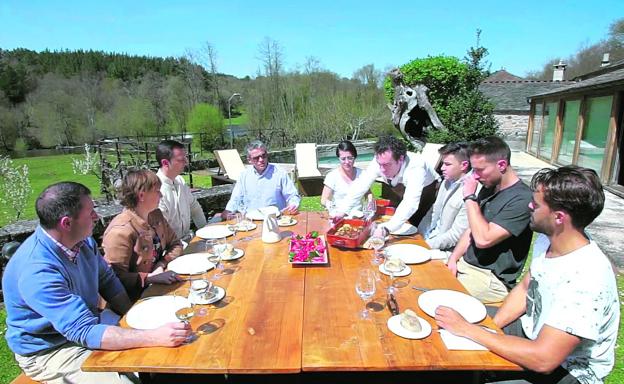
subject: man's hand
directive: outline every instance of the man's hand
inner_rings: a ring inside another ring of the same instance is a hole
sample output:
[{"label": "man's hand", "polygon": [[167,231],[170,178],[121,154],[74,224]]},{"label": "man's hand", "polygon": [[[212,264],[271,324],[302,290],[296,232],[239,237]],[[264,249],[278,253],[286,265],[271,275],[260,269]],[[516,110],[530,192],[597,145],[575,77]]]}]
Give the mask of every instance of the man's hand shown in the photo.
[{"label": "man's hand", "polygon": [[192,332],[190,324],[183,322],[175,322],[171,323],[168,323],[151,331],[153,335],[154,346],[173,347],[183,344]]},{"label": "man's hand", "polygon": [[169,285],[178,282],[182,280],[176,272],[170,271],[162,272],[162,267],[158,267],[154,272],[148,274],[146,281],[147,283],[160,284],[164,284]]},{"label": "man's hand", "polygon": [[294,215],[298,214],[298,205],[291,204],[284,208],[281,212],[284,214],[290,215]]},{"label": "man's hand", "polygon": [[468,322],[456,311],[448,307],[442,306],[437,306],[435,313],[435,320],[438,326],[445,329],[454,334],[458,336],[467,337],[467,330],[472,324]]},{"label": "man's hand", "polygon": [[450,257],[447,262],[447,266],[448,268],[455,277],[457,276],[457,262]]},{"label": "man's hand", "polygon": [[466,175],[463,178],[463,197],[470,196],[468,195],[475,194],[479,183],[477,179],[476,180],[475,175],[476,174],[473,173]]}]

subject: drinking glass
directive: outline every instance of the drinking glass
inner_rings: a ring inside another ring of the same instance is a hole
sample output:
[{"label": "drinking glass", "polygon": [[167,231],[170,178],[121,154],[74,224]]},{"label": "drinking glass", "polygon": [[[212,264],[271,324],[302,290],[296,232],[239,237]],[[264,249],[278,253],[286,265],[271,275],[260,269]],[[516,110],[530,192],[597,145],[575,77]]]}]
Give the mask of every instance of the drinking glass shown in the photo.
[{"label": "drinking glass", "polygon": [[[390,273],[390,283],[388,287],[388,292],[392,294],[395,292],[395,287],[397,287],[394,280],[395,278],[394,274],[402,271],[406,268],[406,264],[399,258],[401,257],[386,255],[386,261],[384,265],[385,270]],[[396,263],[390,261],[394,261],[398,261]]]},{"label": "drinking glass", "polygon": [[[385,239],[381,237],[373,235],[369,240],[369,244],[374,251],[373,254],[373,258],[370,262],[374,265],[377,266],[383,263],[385,256],[383,250],[385,246]],[[371,229],[371,233],[375,233],[377,226],[374,222]]]},{"label": "drinking glass", "polygon": [[364,309],[360,313],[360,319],[366,319],[369,317],[367,307],[368,300],[370,300],[374,295],[376,291],[375,276],[372,270],[368,269],[364,269],[359,271],[355,286],[356,293],[359,295],[364,302]]},{"label": "drinking glass", "polygon": [[[186,324],[190,324],[189,321],[195,314],[195,310],[193,305],[189,306],[185,306],[180,308],[176,310],[175,314],[176,318]],[[193,332],[190,333],[192,334],[188,336],[186,340],[187,343],[191,342],[195,336]],[[183,296],[178,296],[174,291],[174,303],[179,299],[183,299]]]},{"label": "drinking glass", "polygon": [[206,245],[206,250],[208,253],[208,261],[215,265],[215,269],[217,273],[213,275],[213,280],[219,280],[222,276],[221,271],[224,267],[220,264],[223,254],[227,247],[227,242],[225,237],[220,238],[207,240]]}]

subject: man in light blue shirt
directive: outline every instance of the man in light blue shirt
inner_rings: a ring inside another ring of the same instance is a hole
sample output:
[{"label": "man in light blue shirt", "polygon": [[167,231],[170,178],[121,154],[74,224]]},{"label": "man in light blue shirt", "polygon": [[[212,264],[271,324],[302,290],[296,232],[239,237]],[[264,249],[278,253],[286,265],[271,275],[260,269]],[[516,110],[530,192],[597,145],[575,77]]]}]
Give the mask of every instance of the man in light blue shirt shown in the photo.
[{"label": "man in light blue shirt", "polygon": [[[268,161],[268,152],[265,144],[260,141],[253,141],[246,146],[247,160],[253,167],[248,167],[240,174],[238,182],[234,186],[231,197],[221,217],[227,217],[232,212],[243,210],[248,211],[269,206],[275,206],[286,214],[296,214],[301,200],[300,196],[292,180],[288,177],[287,173]],[[240,205],[244,203],[244,209]]]}]

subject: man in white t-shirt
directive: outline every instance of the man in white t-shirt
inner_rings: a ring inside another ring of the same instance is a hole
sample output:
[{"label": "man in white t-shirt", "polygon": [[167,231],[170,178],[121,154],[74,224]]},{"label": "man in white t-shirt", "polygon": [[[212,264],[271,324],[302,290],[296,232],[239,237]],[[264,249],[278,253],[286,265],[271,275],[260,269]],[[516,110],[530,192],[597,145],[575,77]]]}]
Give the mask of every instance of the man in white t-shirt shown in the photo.
[{"label": "man in white t-shirt", "polygon": [[594,242],[587,237],[584,229],[602,212],[605,196],[597,174],[592,170],[575,166],[567,166],[557,169],[543,169],[534,176],[532,182],[533,198],[529,206],[532,212],[530,222],[532,230],[542,233],[535,242],[533,257],[530,268],[521,282],[510,293],[494,317],[494,322],[505,331],[505,335],[494,334],[466,321],[455,311],[447,307],[438,307],[435,320],[439,326],[457,335],[469,338],[485,346],[495,353],[524,367],[526,371],[511,373],[491,372],[489,379],[493,381],[515,379],[519,383],[602,383],[613,367],[620,312],[615,278],[610,262]]},{"label": "man in white t-shirt", "polygon": [[159,207],[167,221],[178,237],[179,238],[190,238],[191,218],[196,227],[200,228],[206,225],[206,219],[202,207],[193,195],[189,187],[180,175],[188,164],[187,153],[185,146],[181,143],[173,140],[164,140],[157,146],[156,153],[156,157],[160,167],[157,173],[157,175],[161,181],[161,192],[162,196],[160,200]]}]

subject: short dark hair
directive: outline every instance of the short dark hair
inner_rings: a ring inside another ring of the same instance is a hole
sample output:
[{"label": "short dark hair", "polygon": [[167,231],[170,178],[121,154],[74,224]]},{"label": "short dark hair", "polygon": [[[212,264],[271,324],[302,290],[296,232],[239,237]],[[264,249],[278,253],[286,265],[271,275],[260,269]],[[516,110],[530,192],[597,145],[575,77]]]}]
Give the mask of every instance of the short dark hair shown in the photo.
[{"label": "short dark hair", "polygon": [[379,155],[389,150],[392,152],[393,160],[398,161],[401,156],[405,156],[407,151],[406,145],[400,140],[393,136],[388,135],[386,136],[381,136],[375,144],[374,149],[375,155]]},{"label": "short dark hair", "polygon": [[543,189],[544,200],[552,210],[563,210],[571,216],[574,227],[578,229],[583,229],[593,221],[603,210],[605,198],[603,187],[597,174],[594,170],[573,165],[569,165],[555,169],[545,168],[537,172],[533,177],[531,183],[531,187],[535,192],[540,185]]},{"label": "short dark hair", "polygon": [[51,229],[55,228],[60,220],[65,216],[73,218],[77,217],[83,207],[81,200],[83,196],[91,196],[91,190],[82,184],[74,182],[60,182],[48,186],[38,197],[35,204],[36,212],[39,218],[41,226],[46,229]]},{"label": "short dark hair", "polygon": [[149,170],[143,169],[138,170],[130,170],[123,179],[118,195],[120,202],[124,207],[131,208],[135,208],[139,202],[139,192],[148,192],[155,188],[160,189],[161,181],[155,173]]},{"label": "short dark hair", "polygon": [[501,160],[506,160],[508,164],[510,164],[511,152],[510,148],[506,142],[497,136],[490,136],[484,138],[478,139],[471,143],[469,150],[470,156],[479,155],[485,156],[488,162],[495,162]]},{"label": "short dark hair", "polygon": [[348,152],[355,158],[357,158],[357,150],[356,148],[351,141],[347,140],[342,140],[338,145],[336,149],[336,157],[339,157],[339,151],[344,151]]},{"label": "short dark hair", "polygon": [[450,155],[450,154],[454,155],[457,160],[461,162],[466,161],[468,162],[468,170],[472,169],[469,160],[470,156],[469,145],[467,142],[456,142],[454,143],[449,143],[439,148],[438,153],[442,156]]},{"label": "short dark hair", "polygon": [[175,140],[162,140],[158,145],[156,149],[156,157],[159,167],[163,166],[162,165],[162,160],[166,160],[171,161],[173,154],[173,150],[177,148],[178,149],[186,149],[185,145]]}]

